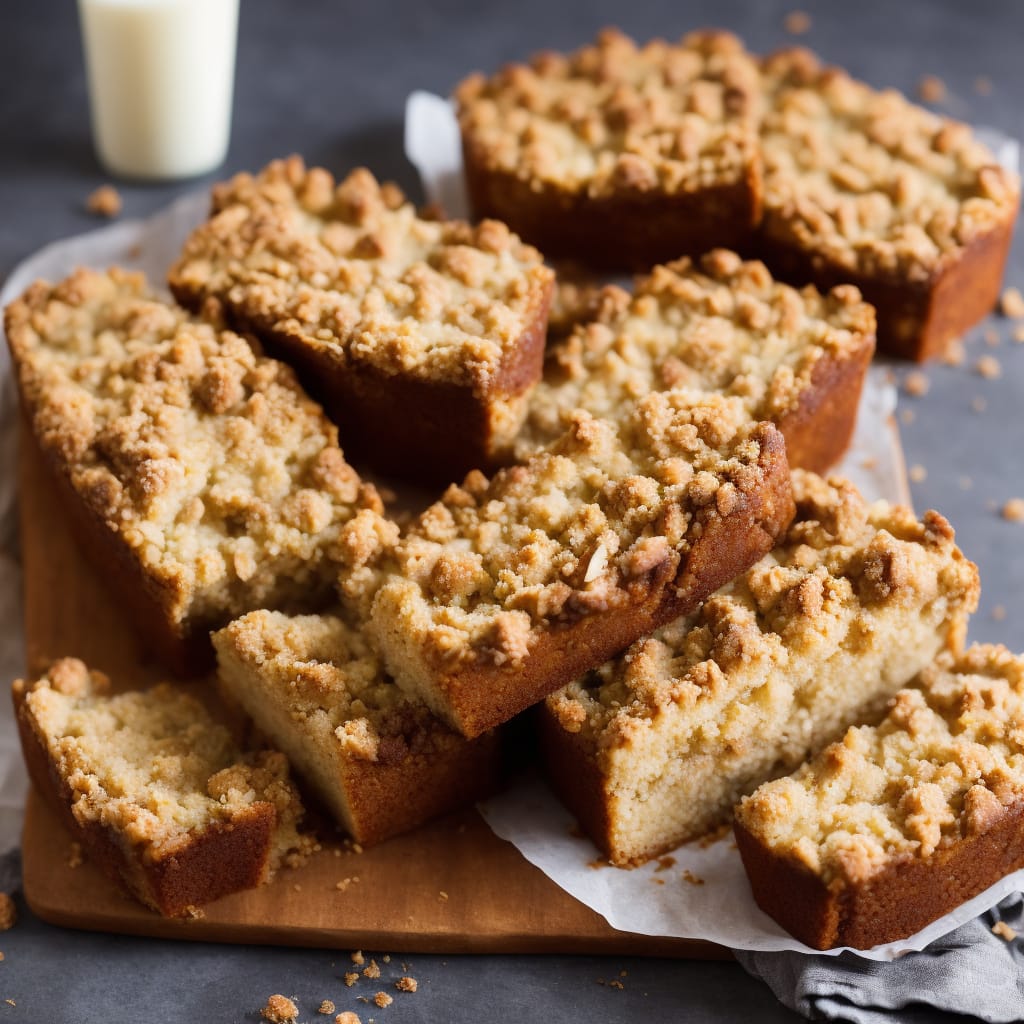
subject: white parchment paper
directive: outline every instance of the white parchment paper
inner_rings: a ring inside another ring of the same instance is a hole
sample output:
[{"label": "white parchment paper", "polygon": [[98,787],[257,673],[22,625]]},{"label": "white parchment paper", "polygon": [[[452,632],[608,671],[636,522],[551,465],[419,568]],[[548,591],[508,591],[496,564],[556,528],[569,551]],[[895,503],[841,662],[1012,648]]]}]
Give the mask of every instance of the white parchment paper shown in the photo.
[{"label": "white parchment paper", "polygon": [[[561,887],[602,916],[616,929],[652,935],[702,939],[739,949],[814,951],[798,942],[755,906],[738,853],[729,837],[706,846],[693,842],[673,851],[674,865],[660,870],[657,861],[634,870],[590,866],[600,857],[592,842],[573,836],[574,820],[540,779],[519,780],[512,789],[481,805],[480,810],[495,833],[514,844],[525,857]],[[909,504],[909,493],[898,434],[893,417],[897,396],[886,367],[877,364],[871,367],[862,397],[854,442],[837,472],[850,478],[870,501],[881,498]],[[406,112],[406,154],[419,171],[428,200],[459,216],[468,213],[457,124],[449,100],[419,91],[408,98]],[[911,938],[867,951],[853,951],[872,960],[888,960],[923,947],[996,903],[1008,893],[1024,889],[1024,874],[1021,870]],[[1017,170],[1018,143],[987,128],[983,139],[1006,165]]]}]

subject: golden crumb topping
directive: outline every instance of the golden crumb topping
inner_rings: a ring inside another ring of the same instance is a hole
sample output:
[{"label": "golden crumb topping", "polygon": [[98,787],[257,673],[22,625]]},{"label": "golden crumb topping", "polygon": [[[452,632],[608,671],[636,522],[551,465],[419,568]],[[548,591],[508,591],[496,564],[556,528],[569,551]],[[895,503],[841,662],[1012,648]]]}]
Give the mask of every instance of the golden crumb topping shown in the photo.
[{"label": "golden crumb topping", "polygon": [[756,163],[755,99],[758,79],[756,66],[735,36],[724,32],[693,32],[674,45],[658,39],[641,46],[614,29],[603,30],[594,44],[567,55],[544,52],[525,65],[511,64],[488,80],[478,73],[463,81],[455,92],[464,144],[480,164],[536,184],[594,197],[655,191],[678,194],[745,180]]},{"label": "golden crumb topping", "polygon": [[591,320],[576,327],[568,339],[549,352],[544,379],[532,396],[529,416],[518,446],[521,454],[560,435],[569,412],[582,407],[596,416],[616,418],[638,397],[653,391],[684,387],[726,394],[740,399],[754,420],[777,420],[797,407],[821,358],[841,359],[861,349],[867,336],[874,336],[875,314],[854,286],[840,286],[823,295],[810,286],[799,290],[775,281],[761,262],[745,262],[728,250],[716,250],[695,261],[684,259],[659,267],[638,282],[632,295],[614,286],[605,287]]},{"label": "golden crumb topping", "polygon": [[212,294],[222,301],[232,315],[252,329],[290,336],[328,355],[331,361],[371,367],[382,373],[470,386],[483,395],[498,380],[506,361],[514,356],[518,341],[545,312],[553,278],[536,250],[525,245],[500,222],[485,220],[478,225],[421,218],[395,185],[379,184],[369,171],[360,167],[338,184],[324,168],[307,168],[299,157],[271,163],[256,176],[241,174],[214,189],[212,218],[191,236],[169,278],[174,294],[191,305]]},{"label": "golden crumb topping", "polygon": [[732,735],[739,750],[755,717],[750,703],[776,702],[781,710],[788,706],[775,684],[794,686],[838,651],[864,654],[882,643],[899,644],[899,636],[888,636],[897,610],[912,607],[923,616],[926,605],[939,602],[943,618],[962,618],[977,605],[977,569],[958,552],[949,522],[933,511],[919,521],[906,507],[865,503],[851,483],[798,470],[792,472],[797,515],[782,542],[751,569],[708,599],[696,614],[680,619],[635,644],[629,650],[548,699],[548,706],[567,731],[591,735],[600,753],[629,745],[639,729],[661,726],[692,732],[691,745],[697,750],[713,737]]},{"label": "golden crumb topping", "polygon": [[913,686],[897,693],[884,720],[877,727],[857,726],[790,777],[766,784],[741,804],[738,815],[745,827],[772,849],[792,857],[829,882],[836,879],[856,884],[906,858],[926,858],[961,840],[985,832],[1024,798],[1024,659],[1001,646],[975,645],[958,657],[946,653],[921,673]]},{"label": "golden crumb topping", "polygon": [[810,51],[790,48],[763,60],[762,69],[766,99],[761,135],[765,180],[764,231],[771,237],[811,250],[833,264],[865,273],[898,273],[913,280],[925,280],[935,272],[945,257],[1010,218],[1019,198],[1019,181],[999,166],[993,154],[975,139],[969,127],[919,108],[894,90],[876,91],[835,68],[822,67]]},{"label": "golden crumb topping", "polygon": [[525,660],[538,633],[556,624],[619,606],[630,607],[659,579],[670,578],[709,518],[730,515],[764,485],[765,470],[757,461],[774,427],[752,424],[740,400],[680,390],[649,395],[618,422],[599,420],[577,409],[563,438],[520,465],[501,470],[490,480],[476,471],[419,516],[401,540],[386,552],[378,568],[382,581],[368,628],[396,628],[396,619],[432,663],[451,666],[465,657],[501,664]]},{"label": "golden crumb topping", "polygon": [[115,269],[102,273],[82,269],[55,287],[39,282],[6,311],[6,325],[35,435],[87,506],[117,534],[159,586],[175,624],[191,617],[216,619],[280,599],[282,587],[311,591],[334,572],[327,552],[359,509],[383,510],[374,487],[362,483],[337,446],[337,430],[300,388],[288,366],[260,355],[244,337],[188,317],[184,311],[148,293],[143,277]]},{"label": "golden crumb topping", "polygon": [[233,622],[213,636],[223,668],[228,657],[259,676],[259,686],[272,695],[273,704],[287,706],[292,723],[305,735],[360,761],[386,762],[399,760],[408,754],[434,753],[459,740],[422,705],[412,703],[387,674],[365,639],[363,630],[350,627],[341,617],[330,615],[287,616],[277,612],[255,611]]},{"label": "golden crumb topping", "polygon": [[121,833],[130,844],[144,847],[146,857],[160,858],[191,841],[195,834],[219,822],[229,821],[257,803],[272,803],[278,815],[278,855],[303,847],[295,828],[303,812],[297,793],[289,781],[287,759],[276,750],[243,756],[225,727],[215,722],[197,700],[170,684],[161,684],[147,691],[110,695],[108,678],[67,657],[54,663],[43,677],[30,684],[15,682],[16,697],[23,700],[21,713],[46,746],[54,770],[72,793],[72,813],[80,824],[97,823]]}]

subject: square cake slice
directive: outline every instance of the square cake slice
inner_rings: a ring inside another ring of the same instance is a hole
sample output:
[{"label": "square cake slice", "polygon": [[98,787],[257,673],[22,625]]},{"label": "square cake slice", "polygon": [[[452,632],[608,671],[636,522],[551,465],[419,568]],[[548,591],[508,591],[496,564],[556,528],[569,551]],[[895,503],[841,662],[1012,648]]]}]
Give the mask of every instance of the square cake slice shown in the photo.
[{"label": "square cake slice", "polygon": [[543,52],[527,64],[511,64],[490,78],[474,74],[456,89],[467,186],[475,215],[498,217],[550,257],[566,257],[609,270],[639,270],[684,255],[696,255],[717,246],[747,248],[761,210],[761,177],[756,124],[758,80],[757,65],[736,37],[726,32],[696,32],[676,43],[654,40],[641,47],[616,30],[603,30],[594,44],[567,55]]},{"label": "square cake slice", "polygon": [[257,611],[238,619],[214,635],[221,687],[251,715],[260,730],[288,755],[296,771],[354,840],[367,846],[488,795],[498,784],[501,766],[499,734],[494,730],[469,741],[458,735],[421,704],[414,704],[386,673],[361,634],[335,615],[289,617],[280,613]]},{"label": "square cake slice", "polygon": [[908,937],[1024,865],[1024,659],[1001,646],[975,645],[959,656],[945,654],[893,698],[887,715],[878,725],[855,727],[791,776],[765,784],[738,806],[735,829],[738,844],[757,904],[801,941],[819,950],[842,946],[864,949]]},{"label": "square cake slice", "polygon": [[772,424],[751,422],[740,400],[679,390],[653,394],[636,404],[632,415],[613,423],[577,410],[564,437],[521,465],[501,470],[491,479],[474,472],[419,516],[380,560],[366,628],[398,684],[469,738],[505,721],[670,619],[688,611],[771,549],[793,514],[784,440]]},{"label": "square cake slice", "polygon": [[823,472],[836,463],[847,447],[855,425],[862,382],[874,350],[875,315],[854,286],[840,286],[823,295],[810,286],[799,290],[775,281],[762,262],[745,262],[728,250],[715,250],[696,260],[684,259],[659,267],[636,283],[632,294],[611,285],[604,290],[589,321],[578,325],[566,340],[549,349],[544,378],[532,396],[529,416],[516,448],[521,456],[562,434],[567,416],[577,407],[609,419],[626,414],[634,400],[652,391],[686,387],[740,397],[753,420],[773,420],[785,437],[789,466]]},{"label": "square cake slice", "polygon": [[880,349],[893,355],[919,360],[941,355],[947,346],[992,310],[997,300],[1019,203],[1019,182],[966,127],[916,106],[894,90],[876,91],[836,68],[823,67],[809,51],[790,48],[763,61],[765,111],[761,128],[765,201],[760,236],[761,255],[777,275],[826,289],[845,281],[856,285],[878,312]]},{"label": "square cake slice", "polygon": [[907,508],[865,503],[849,483],[796,470],[793,483],[798,515],[778,546],[751,569],[706,601],[695,615],[679,619],[548,699],[541,715],[542,743],[549,781],[607,857],[620,867],[641,863],[725,822],[735,801],[768,778],[791,769],[850,725],[882,710],[887,700],[942,650],[959,647],[979,593],[977,569],[957,549],[950,525],[934,511],[918,521]]},{"label": "square cake slice", "polygon": [[151,646],[178,672],[187,672],[213,660],[207,632],[256,607],[281,607],[305,612],[325,603],[338,571],[330,553],[345,525],[361,511],[383,511],[378,494],[345,463],[334,426],[298,384],[290,367],[264,356],[243,337],[189,317],[184,310],[151,294],[141,276],[114,269],[104,273],[82,270],[55,286],[38,282],[6,310],[5,324],[26,416],[83,547]]},{"label": "square cake slice", "polygon": [[553,277],[536,250],[521,243],[501,222],[484,221],[478,225],[422,218],[394,185],[379,184],[368,170],[358,168],[336,186],[331,174],[294,158],[272,163],[256,176],[241,174],[214,189],[212,218],[190,237],[168,280],[177,299],[195,310],[211,295],[222,302],[234,326],[254,332],[272,352],[290,361],[337,422],[346,448],[381,471],[446,484],[474,468],[491,467],[508,449],[525,416],[528,393],[540,375]]},{"label": "square cake slice", "polygon": [[25,760],[35,786],[57,812],[93,862],[144,904],[169,917],[184,916],[202,904],[267,881],[283,861],[309,853],[311,842],[296,831],[304,811],[289,778],[286,758],[275,750],[243,755],[224,726],[214,721],[199,701],[166,683],[145,691],[111,694],[109,679],[70,657],[52,664],[46,673],[32,683],[20,679],[13,684],[13,697]]}]

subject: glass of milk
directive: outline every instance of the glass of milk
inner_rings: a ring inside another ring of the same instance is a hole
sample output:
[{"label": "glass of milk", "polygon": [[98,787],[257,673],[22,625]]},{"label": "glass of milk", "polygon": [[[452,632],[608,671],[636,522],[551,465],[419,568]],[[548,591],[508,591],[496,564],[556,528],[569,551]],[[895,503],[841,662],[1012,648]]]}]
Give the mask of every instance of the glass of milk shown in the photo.
[{"label": "glass of milk", "polygon": [[141,179],[170,179],[196,176],[214,169],[223,162],[229,142],[239,0],[78,0],[83,36],[94,140],[100,161],[113,175]]}]

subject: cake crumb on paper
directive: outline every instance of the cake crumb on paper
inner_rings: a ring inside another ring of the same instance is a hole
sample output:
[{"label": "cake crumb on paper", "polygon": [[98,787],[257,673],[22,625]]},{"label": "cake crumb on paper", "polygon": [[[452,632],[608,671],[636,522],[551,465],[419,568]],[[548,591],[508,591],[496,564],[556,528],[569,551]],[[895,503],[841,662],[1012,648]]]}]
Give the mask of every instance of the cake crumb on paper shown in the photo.
[{"label": "cake crumb on paper", "polygon": [[1000,362],[994,356],[986,355],[980,358],[975,365],[975,371],[980,375],[988,379],[998,379],[1002,374],[1002,368]]},{"label": "cake crumb on paper", "polygon": [[280,994],[275,994],[270,996],[264,1008],[260,1011],[263,1018],[273,1024],[289,1024],[297,1019],[298,1009],[295,1003],[289,998]]},{"label": "cake crumb on paper", "polygon": [[122,198],[118,191],[112,186],[108,184],[95,189],[87,198],[86,205],[88,212],[106,218],[116,218],[122,210]]},{"label": "cake crumb on paper", "polygon": [[1024,521],[1024,499],[1017,497],[1010,499],[1004,503],[1001,512],[1002,517],[1007,520],[1013,522],[1019,522]]},{"label": "cake crumb on paper", "polygon": [[791,35],[801,35],[805,34],[810,30],[812,22],[809,14],[802,10],[796,9],[787,13],[783,21],[784,30]]},{"label": "cake crumb on paper", "polygon": [[676,865],[676,858],[670,855],[666,855],[658,858],[655,870],[657,872],[668,870]]},{"label": "cake crumb on paper", "polygon": [[1018,934],[1014,929],[1005,922],[1001,920],[995,923],[992,927],[992,932],[1008,942],[1012,941],[1017,938]]},{"label": "cake crumb on paper", "polygon": [[930,380],[923,372],[916,370],[907,374],[903,383],[903,389],[905,393],[913,397],[921,397],[927,394],[930,388]]},{"label": "cake crumb on paper", "polygon": [[918,96],[923,102],[935,104],[941,103],[946,99],[947,91],[944,81],[936,75],[925,75],[919,80],[917,91]]},{"label": "cake crumb on paper", "polygon": [[402,976],[395,983],[395,988],[399,991],[410,993],[415,993],[418,988],[418,983],[416,979],[409,976]]},{"label": "cake crumb on paper", "polygon": [[685,869],[682,874],[683,881],[695,886],[701,886],[705,884],[704,879],[696,875],[689,869]]},{"label": "cake crumb on paper", "polygon": [[1024,319],[1024,297],[1019,288],[1012,286],[1006,288],[1001,295],[1000,308],[1003,315],[1012,319]]}]

